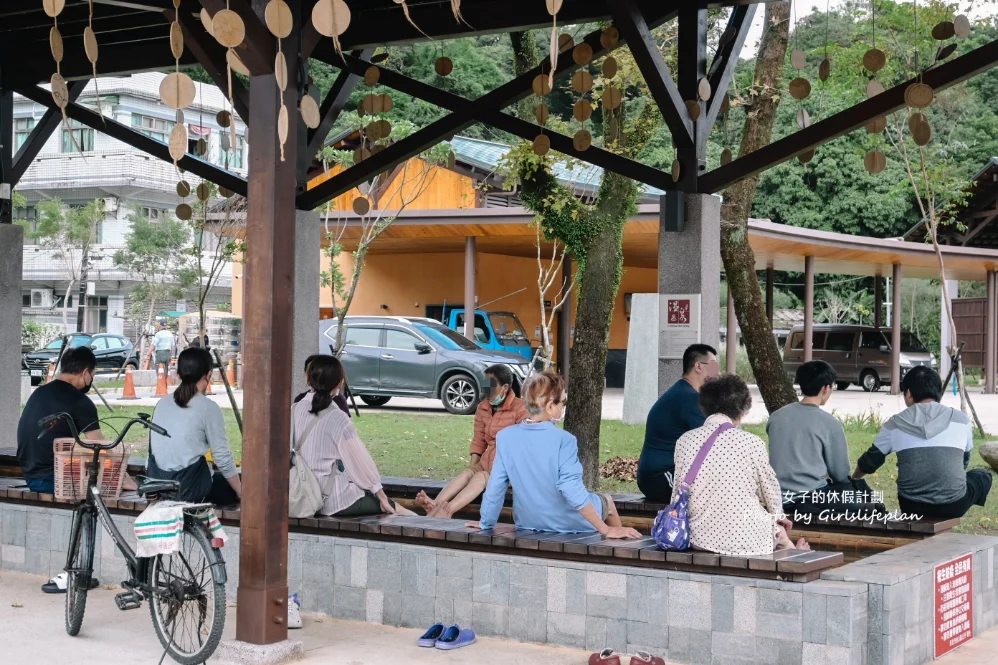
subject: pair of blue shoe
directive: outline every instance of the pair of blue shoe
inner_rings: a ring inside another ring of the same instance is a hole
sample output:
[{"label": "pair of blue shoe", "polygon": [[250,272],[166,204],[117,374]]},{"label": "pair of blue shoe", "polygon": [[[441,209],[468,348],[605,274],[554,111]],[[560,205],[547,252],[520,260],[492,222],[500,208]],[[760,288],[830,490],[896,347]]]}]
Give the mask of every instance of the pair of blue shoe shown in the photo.
[{"label": "pair of blue shoe", "polygon": [[437,623],[429,628],[426,632],[418,641],[419,647],[434,648],[445,650],[452,650],[473,644],[476,640],[474,632],[470,629],[461,629],[457,624],[446,628],[443,624]]}]

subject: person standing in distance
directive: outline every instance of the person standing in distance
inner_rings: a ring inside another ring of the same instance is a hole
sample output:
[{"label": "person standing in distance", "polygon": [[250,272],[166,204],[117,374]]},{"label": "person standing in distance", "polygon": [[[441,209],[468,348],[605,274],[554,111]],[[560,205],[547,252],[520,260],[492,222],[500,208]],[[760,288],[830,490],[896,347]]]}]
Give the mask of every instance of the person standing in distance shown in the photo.
[{"label": "person standing in distance", "polygon": [[638,464],[637,481],[639,489],[649,501],[669,503],[673,492],[674,458],[676,442],[684,434],[703,425],[706,420],[699,403],[699,390],[708,379],[718,376],[720,370],[716,350],[707,344],[693,344],[686,349],[683,356],[683,376],[655,402],[648,415],[645,438]]},{"label": "person standing in distance", "polygon": [[167,328],[165,323],[159,323],[159,329],[153,338],[153,343],[155,351],[155,359],[156,369],[161,363],[167,370],[174,354],[176,345],[176,339],[171,331]]}]

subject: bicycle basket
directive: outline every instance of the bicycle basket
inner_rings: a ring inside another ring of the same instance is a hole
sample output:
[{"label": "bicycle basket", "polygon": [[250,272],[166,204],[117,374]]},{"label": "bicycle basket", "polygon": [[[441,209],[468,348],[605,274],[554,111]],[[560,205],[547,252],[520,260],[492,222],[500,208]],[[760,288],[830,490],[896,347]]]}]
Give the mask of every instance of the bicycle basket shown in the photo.
[{"label": "bicycle basket", "polygon": [[[89,465],[93,458],[93,452],[77,445],[71,438],[61,438],[54,441],[54,472],[55,498],[65,500],[78,501],[84,498],[87,490]],[[101,452],[99,458],[98,485],[104,499],[117,499],[120,495],[131,449],[129,445],[123,444],[114,450]]]}]

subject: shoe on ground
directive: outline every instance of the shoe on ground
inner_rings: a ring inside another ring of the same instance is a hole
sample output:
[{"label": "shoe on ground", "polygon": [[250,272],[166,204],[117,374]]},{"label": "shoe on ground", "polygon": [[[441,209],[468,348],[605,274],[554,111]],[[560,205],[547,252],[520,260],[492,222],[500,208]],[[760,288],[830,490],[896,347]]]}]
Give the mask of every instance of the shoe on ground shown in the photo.
[{"label": "shoe on ground", "polygon": [[441,637],[436,641],[435,648],[442,650],[451,650],[461,648],[475,643],[476,639],[475,633],[470,629],[461,629],[456,624],[445,630]]},{"label": "shoe on ground", "polygon": [[637,665],[665,665],[665,662],[663,658],[649,654],[648,652],[639,651],[630,657],[630,663]]},{"label": "shoe on ground", "polygon": [[[59,594],[66,593],[68,581],[68,573],[62,572],[41,586],[41,590],[45,593],[52,594]],[[101,584],[96,577],[91,576],[90,585],[89,589],[94,589]]]},{"label": "shoe on ground", "polygon": [[590,665],[622,665],[619,657],[611,648],[606,648],[598,653],[592,653],[588,661]]},{"label": "shoe on ground", "polygon": [[435,647],[437,641],[443,634],[445,630],[445,625],[438,623],[431,626],[418,641],[418,647],[431,648]]}]

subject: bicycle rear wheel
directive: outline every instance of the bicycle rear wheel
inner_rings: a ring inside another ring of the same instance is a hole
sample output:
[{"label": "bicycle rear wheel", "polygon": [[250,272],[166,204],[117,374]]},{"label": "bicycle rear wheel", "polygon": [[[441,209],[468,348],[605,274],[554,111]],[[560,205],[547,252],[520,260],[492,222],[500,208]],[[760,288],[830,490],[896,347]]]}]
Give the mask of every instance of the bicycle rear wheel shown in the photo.
[{"label": "bicycle rear wheel", "polygon": [[183,665],[203,664],[213,653],[222,635],[225,618],[225,585],[220,579],[220,572],[216,566],[225,566],[221,555],[211,547],[207,531],[201,523],[189,518],[185,523],[178,552],[168,555],[159,555],[153,559],[149,569],[149,584],[153,593],[149,603],[153,624],[160,641],[172,659]]},{"label": "bicycle rear wheel", "polygon": [[76,636],[80,632],[85,611],[87,595],[91,582],[95,545],[95,522],[93,513],[84,508],[75,513],[67,564],[67,585],[65,615],[66,631],[71,636]]}]

